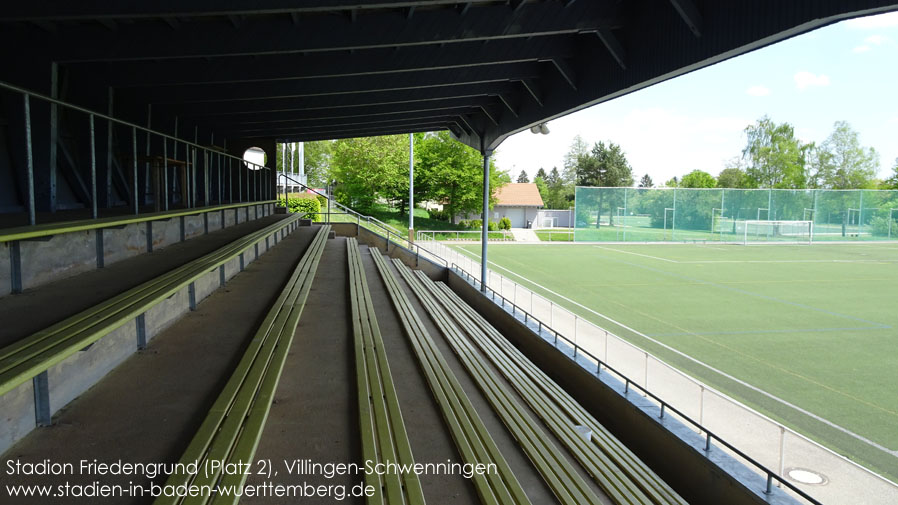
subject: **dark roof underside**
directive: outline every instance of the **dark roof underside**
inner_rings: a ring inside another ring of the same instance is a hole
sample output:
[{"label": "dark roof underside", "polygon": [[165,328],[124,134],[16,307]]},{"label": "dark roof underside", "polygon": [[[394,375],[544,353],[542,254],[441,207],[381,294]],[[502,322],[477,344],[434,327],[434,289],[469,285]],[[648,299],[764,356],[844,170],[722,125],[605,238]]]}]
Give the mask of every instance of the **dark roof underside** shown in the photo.
[{"label": "dark roof underside", "polygon": [[[154,117],[170,116],[214,133],[216,138],[261,138],[296,141],[448,129],[461,140],[480,150],[494,149],[505,137],[527,127],[841,19],[898,8],[893,0],[748,0],[721,2],[714,0],[509,0],[494,1],[260,0],[246,2],[214,0],[94,1],[36,1],[7,3],[0,15],[0,50],[7,62],[25,57],[45,65],[56,61],[68,82],[103,90],[112,87],[124,110],[143,111],[151,103]],[[21,83],[14,64],[0,69],[2,80]]]}]

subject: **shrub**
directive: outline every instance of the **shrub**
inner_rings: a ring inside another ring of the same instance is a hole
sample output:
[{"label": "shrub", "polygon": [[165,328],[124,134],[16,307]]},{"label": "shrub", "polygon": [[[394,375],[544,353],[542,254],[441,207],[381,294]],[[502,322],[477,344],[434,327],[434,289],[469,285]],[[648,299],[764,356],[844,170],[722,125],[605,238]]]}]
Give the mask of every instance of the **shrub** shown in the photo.
[{"label": "shrub", "polygon": [[497,223],[494,221],[490,220],[489,222],[488,220],[488,231],[497,231],[499,227]]},{"label": "shrub", "polygon": [[462,220],[458,223],[461,228],[470,228],[468,220]]},{"label": "shrub", "polygon": [[448,210],[430,210],[429,213],[431,219],[443,221],[448,221],[450,217]]},{"label": "shrub", "polygon": [[[303,214],[310,213],[314,214],[310,218],[314,221],[321,221],[320,211],[321,207],[318,199],[315,195],[305,194],[301,194],[296,197],[289,198],[287,201],[287,206],[290,213],[299,213]],[[278,206],[284,206],[284,198],[278,198]]]},{"label": "shrub", "polygon": [[327,207],[327,199],[325,196],[321,195],[314,195],[315,197],[318,201],[319,205],[319,209],[326,209]]},{"label": "shrub", "polygon": [[[889,221],[887,217],[879,216],[872,219],[870,224],[873,236],[888,236],[889,232]],[[898,234],[898,221],[892,220],[892,231]]]},{"label": "shrub", "polygon": [[502,217],[499,223],[499,228],[505,230],[510,230],[511,228],[511,222],[509,218],[507,217]]},{"label": "shrub", "polygon": [[468,228],[471,229],[481,229],[482,225],[482,220],[478,219],[473,219],[468,222]]}]

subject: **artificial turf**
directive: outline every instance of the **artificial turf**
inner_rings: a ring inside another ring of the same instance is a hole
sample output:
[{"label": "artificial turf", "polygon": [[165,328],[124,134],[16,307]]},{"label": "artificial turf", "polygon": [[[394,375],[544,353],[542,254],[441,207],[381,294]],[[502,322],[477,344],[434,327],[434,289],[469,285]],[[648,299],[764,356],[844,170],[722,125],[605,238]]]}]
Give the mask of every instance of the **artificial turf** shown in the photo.
[{"label": "artificial turf", "polygon": [[[894,480],[898,478],[898,458],[782,404],[751,391],[644,338],[639,332],[894,451],[898,446],[898,244],[862,244],[769,245],[759,246],[671,244],[646,245],[600,244],[496,244],[490,246],[490,267],[641,347],[691,375]],[[472,257],[479,258],[479,245],[457,246]],[[634,329],[635,333],[576,305],[572,301]],[[549,289],[571,301],[550,294]]]}]

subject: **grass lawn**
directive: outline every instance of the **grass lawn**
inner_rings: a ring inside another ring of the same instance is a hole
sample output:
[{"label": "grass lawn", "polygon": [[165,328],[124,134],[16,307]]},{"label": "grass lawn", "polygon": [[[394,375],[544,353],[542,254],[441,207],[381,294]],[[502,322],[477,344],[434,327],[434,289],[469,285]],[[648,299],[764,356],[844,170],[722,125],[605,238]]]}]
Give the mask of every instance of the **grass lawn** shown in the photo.
[{"label": "grass lawn", "polygon": [[573,241],[573,232],[554,230],[556,231],[544,230],[536,230],[535,233],[541,241],[562,242],[569,242]]},{"label": "grass lawn", "polygon": [[[898,448],[898,248],[895,244],[794,245],[758,246],[678,244],[664,245],[525,245],[497,244],[490,247],[491,268],[527,286],[714,387],[887,476],[898,481],[898,458],[687,360],[627,329],[617,326],[540,288],[537,283],[718,369],[894,451]],[[458,246],[473,258],[479,256],[479,245]]]}]

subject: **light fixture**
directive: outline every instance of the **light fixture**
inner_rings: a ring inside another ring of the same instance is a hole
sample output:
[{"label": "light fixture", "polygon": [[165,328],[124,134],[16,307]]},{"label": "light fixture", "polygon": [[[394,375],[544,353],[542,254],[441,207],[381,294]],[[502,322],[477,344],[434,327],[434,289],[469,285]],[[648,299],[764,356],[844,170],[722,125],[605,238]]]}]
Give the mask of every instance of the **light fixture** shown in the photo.
[{"label": "light fixture", "polygon": [[541,123],[536,125],[535,125],[530,128],[531,133],[536,134],[545,134],[543,135],[549,134],[550,131],[547,126],[547,123]]}]

